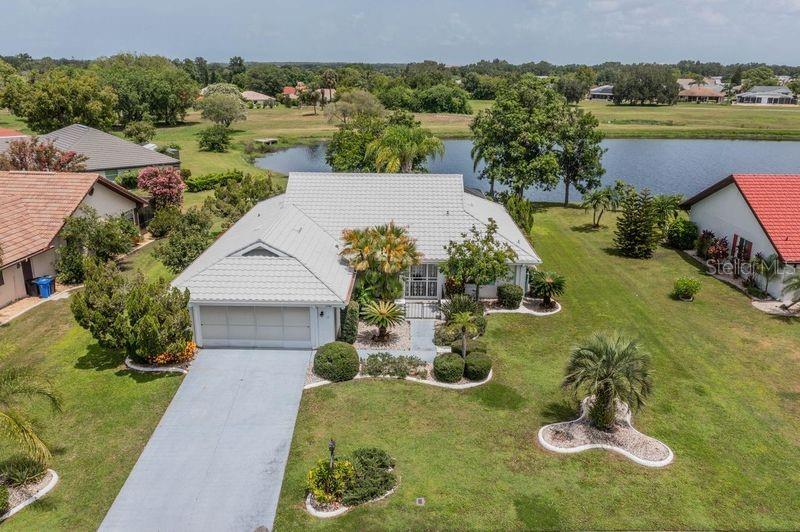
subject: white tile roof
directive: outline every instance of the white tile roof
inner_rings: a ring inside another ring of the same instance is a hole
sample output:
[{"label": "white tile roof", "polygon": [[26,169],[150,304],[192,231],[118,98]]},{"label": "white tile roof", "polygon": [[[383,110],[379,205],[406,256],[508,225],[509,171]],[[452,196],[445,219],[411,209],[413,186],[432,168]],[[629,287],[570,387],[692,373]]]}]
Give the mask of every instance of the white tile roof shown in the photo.
[{"label": "white tile roof", "polygon": [[[340,237],[343,229],[368,227],[393,221],[407,229],[426,261],[439,261],[446,259],[445,245],[452,240],[457,240],[474,225],[480,228],[492,218],[498,223],[498,236],[510,244],[518,255],[518,263],[534,264],[542,262],[502,205],[464,192],[462,175],[456,174],[376,174],[290,173],[286,193],[261,202],[225,233],[172,283],[176,286],[189,288],[192,301],[239,302],[312,303],[345,304],[349,299],[353,273],[340,258]],[[276,251],[280,257],[239,257],[239,252],[258,242]]]}]

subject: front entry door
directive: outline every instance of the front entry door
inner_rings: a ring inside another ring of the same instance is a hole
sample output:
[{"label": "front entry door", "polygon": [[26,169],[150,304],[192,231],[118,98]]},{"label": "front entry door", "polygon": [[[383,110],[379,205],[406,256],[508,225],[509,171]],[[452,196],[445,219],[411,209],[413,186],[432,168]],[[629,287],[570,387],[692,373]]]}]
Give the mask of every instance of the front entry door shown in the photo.
[{"label": "front entry door", "polygon": [[438,299],[438,266],[435,264],[422,264],[409,267],[405,284],[405,298],[428,299]]}]

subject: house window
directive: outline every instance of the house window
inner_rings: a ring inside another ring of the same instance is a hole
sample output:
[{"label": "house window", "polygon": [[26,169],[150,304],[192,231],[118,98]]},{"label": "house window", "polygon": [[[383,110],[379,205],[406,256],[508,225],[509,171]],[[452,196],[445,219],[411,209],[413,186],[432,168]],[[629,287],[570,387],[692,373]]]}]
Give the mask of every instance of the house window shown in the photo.
[{"label": "house window", "polygon": [[744,262],[748,262],[751,258],[753,242],[734,234],[734,240],[732,248],[732,256]]},{"label": "house window", "polygon": [[405,284],[405,297],[412,298],[438,298],[438,268],[436,264],[421,264],[409,267]]}]

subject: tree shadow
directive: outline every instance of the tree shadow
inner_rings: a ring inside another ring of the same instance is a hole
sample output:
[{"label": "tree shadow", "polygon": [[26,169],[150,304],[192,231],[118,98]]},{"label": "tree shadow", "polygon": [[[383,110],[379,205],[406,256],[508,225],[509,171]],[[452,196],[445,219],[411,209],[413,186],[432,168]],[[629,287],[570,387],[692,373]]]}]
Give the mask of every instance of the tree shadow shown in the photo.
[{"label": "tree shadow", "polygon": [[526,401],[524,397],[511,387],[494,382],[490,382],[477,388],[471,396],[486,406],[490,408],[502,410],[519,410]]},{"label": "tree shadow", "polygon": [[102,348],[96,343],[89,345],[85,354],[77,359],[74,367],[77,369],[83,369],[100,371],[104,371],[114,369],[123,364],[126,355],[121,351]]},{"label": "tree shadow", "polygon": [[574,400],[563,399],[562,400],[551,402],[545,405],[541,412],[543,422],[547,424],[571,421],[579,417],[578,407]]},{"label": "tree shadow", "polygon": [[560,514],[550,500],[538,495],[531,495],[514,499],[514,505],[517,516],[527,530],[557,530],[563,528]]},{"label": "tree shadow", "polygon": [[636,259],[629,257],[627,257],[624,255],[617,249],[613,247],[604,247],[606,248],[602,248],[602,251],[608,255],[625,259],[637,260],[641,260],[640,259]]},{"label": "tree shadow", "polygon": [[173,372],[143,372],[126,369],[121,369],[114,374],[121,377],[129,377],[135,382],[140,384],[144,383],[148,383],[166,378],[183,376],[181,373]]},{"label": "tree shadow", "polygon": [[601,231],[609,227],[604,225],[595,226],[591,223],[584,223],[586,224],[571,226],[570,228],[572,231],[582,233],[593,233]]}]

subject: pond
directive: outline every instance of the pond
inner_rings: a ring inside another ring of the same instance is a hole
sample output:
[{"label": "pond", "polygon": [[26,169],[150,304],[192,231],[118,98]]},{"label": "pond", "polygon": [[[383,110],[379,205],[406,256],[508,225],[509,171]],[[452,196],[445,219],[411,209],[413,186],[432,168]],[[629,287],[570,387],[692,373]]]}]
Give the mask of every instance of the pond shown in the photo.
[{"label": "pond", "polygon": [[[613,183],[617,178],[641,188],[648,187],[655,193],[683,194],[688,197],[732,173],[800,173],[800,142],[782,141],[627,139],[610,139],[603,142],[606,152],[602,161],[606,171],[603,183]],[[269,153],[255,161],[257,166],[285,173],[293,171],[331,171],[325,160],[326,143],[294,147]],[[468,139],[445,139],[445,157],[429,161],[428,170],[432,173],[463,173],[465,185],[488,190],[488,183],[477,178],[481,168],[474,172],[470,153],[472,141]],[[563,186],[551,191],[529,190],[526,196],[537,201],[563,201]],[[578,195],[573,191],[570,199],[578,199]]]}]

